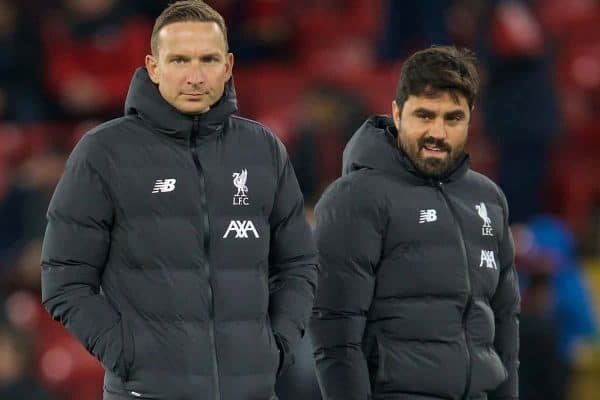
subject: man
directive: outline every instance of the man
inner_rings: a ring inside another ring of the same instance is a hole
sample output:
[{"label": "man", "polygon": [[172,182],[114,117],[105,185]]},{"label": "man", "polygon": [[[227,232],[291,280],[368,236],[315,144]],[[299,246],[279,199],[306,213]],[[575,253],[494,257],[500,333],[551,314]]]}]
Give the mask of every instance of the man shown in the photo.
[{"label": "man", "polygon": [[69,329],[105,367],[104,399],[139,398],[166,399],[270,399],[276,376],[292,362],[292,350],[301,338],[312,307],[316,277],[316,254],[303,210],[303,200],[291,165],[282,144],[261,124],[231,115],[237,110],[232,74],[233,56],[228,50],[225,24],[218,13],[200,0],[186,0],[169,5],[156,20],[151,40],[152,54],[146,57],[146,68],[135,72],[125,106],[125,116],[102,125],[87,133],[73,151],[51,202],[42,257],[42,299],[49,313]]},{"label": "man", "polygon": [[381,116],[369,118],[349,142],[344,152],[343,176],[328,188],[316,207],[316,237],[322,270],[311,325],[319,381],[325,400],[369,399],[518,399],[517,387],[519,299],[506,201],[500,189],[488,179],[470,169],[468,157],[464,151],[471,115],[479,81],[472,53],[452,47],[434,47],[413,54],[404,64],[392,110],[392,117]]}]

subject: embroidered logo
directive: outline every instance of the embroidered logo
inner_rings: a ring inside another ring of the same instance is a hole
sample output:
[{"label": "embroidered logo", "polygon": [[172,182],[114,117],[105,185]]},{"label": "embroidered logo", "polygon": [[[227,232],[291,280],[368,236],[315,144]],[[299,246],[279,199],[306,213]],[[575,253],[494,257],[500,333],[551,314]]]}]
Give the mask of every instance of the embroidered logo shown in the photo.
[{"label": "embroidered logo", "polygon": [[245,206],[249,205],[248,192],[248,188],[246,184],[248,174],[247,169],[242,169],[241,173],[236,172],[232,174],[233,178],[233,183],[237,190],[236,194],[233,197],[233,205],[236,206],[244,205]]},{"label": "embroidered logo", "polygon": [[152,193],[166,192],[170,192],[174,190],[175,188],[176,179],[158,179],[155,183]]},{"label": "embroidered logo", "polygon": [[428,222],[433,222],[437,220],[437,213],[435,209],[428,209],[424,210],[420,210],[420,214],[419,221],[420,224]]},{"label": "embroidered logo", "polygon": [[485,236],[493,236],[493,229],[491,225],[491,220],[488,215],[487,209],[485,205],[485,203],[481,202],[481,203],[476,205],[475,207],[483,221],[482,230],[482,235]]},{"label": "embroidered logo", "polygon": [[495,259],[494,252],[490,250],[482,250],[481,253],[480,267],[484,267],[491,269],[497,269],[496,261]]},{"label": "embroidered logo", "polygon": [[249,232],[253,234],[256,239],[260,237],[252,221],[250,220],[242,220],[244,221],[236,220],[232,220],[229,225],[223,237],[223,238],[227,238],[231,232],[235,232],[235,237],[233,238],[240,239],[245,239],[249,237]]}]

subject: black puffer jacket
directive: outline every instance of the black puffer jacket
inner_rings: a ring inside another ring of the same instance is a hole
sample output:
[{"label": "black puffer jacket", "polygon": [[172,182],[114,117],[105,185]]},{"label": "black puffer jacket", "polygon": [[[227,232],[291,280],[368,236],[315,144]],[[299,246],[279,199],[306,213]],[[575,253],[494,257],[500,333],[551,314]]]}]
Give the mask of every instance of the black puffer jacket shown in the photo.
[{"label": "black puffer jacket", "polygon": [[375,117],[368,120],[350,141],[344,153],[344,175],[327,189],[316,208],[316,237],[322,271],[311,327],[320,384],[325,400],[374,399],[517,399],[519,296],[513,258],[513,245],[507,221],[507,204],[499,188],[487,178],[470,170],[466,156],[445,178],[434,181],[419,174],[405,155],[396,146],[396,131],[390,117]]},{"label": "black puffer jacket", "polygon": [[233,82],[228,83],[223,98],[206,113],[193,118],[182,114],[165,102],[143,68],[134,75],[126,105],[126,117],[106,123],[85,135],[73,152],[50,205],[42,258],[43,303],[53,317],[63,323],[105,367],[105,399],[118,398],[178,399],[265,400],[271,397],[280,360],[278,345],[283,351],[283,367],[291,362],[291,350],[300,340],[313,303],[316,277],[316,252],[304,214],[303,201],[294,173],[282,144],[263,125],[231,115],[237,109]]}]

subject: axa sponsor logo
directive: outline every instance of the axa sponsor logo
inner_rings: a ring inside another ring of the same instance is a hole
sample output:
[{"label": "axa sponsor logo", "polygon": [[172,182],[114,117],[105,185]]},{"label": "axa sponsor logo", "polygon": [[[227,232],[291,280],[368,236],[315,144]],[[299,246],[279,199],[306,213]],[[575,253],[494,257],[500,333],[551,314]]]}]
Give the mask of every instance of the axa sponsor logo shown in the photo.
[{"label": "axa sponsor logo", "polygon": [[234,239],[246,239],[252,236],[256,238],[261,238],[255,226],[251,220],[231,220],[227,229],[223,237],[224,239],[229,237],[231,233],[231,235],[235,234]]},{"label": "axa sponsor logo", "polygon": [[489,250],[481,250],[481,256],[480,263],[479,267],[484,267],[489,269],[493,269],[498,270],[497,266],[495,256],[493,251]]}]

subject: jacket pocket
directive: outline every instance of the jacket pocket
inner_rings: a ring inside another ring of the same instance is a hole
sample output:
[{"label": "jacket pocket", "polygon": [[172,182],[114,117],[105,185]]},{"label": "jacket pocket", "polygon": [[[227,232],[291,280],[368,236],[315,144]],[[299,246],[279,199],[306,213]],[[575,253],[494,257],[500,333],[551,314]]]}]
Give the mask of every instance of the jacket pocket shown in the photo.
[{"label": "jacket pocket", "polygon": [[374,392],[421,392],[425,390],[432,395],[445,398],[456,398],[462,394],[466,381],[466,349],[464,343],[454,342],[410,340],[394,340],[382,335],[377,335],[377,372],[375,376]]},{"label": "jacket pocket", "polygon": [[273,331],[271,322],[269,317],[267,314],[267,322],[269,345],[270,352],[274,360],[274,367],[273,369],[278,376],[281,371],[283,358],[284,358],[284,354],[281,354],[282,350],[279,345]]},{"label": "jacket pocket", "polygon": [[472,377],[471,392],[474,393],[493,390],[505,380],[507,379],[508,375],[507,371],[503,363],[493,347],[489,346],[475,347],[472,353],[473,357],[473,372]]},{"label": "jacket pocket", "polygon": [[134,365],[135,357],[134,335],[133,328],[127,316],[122,315],[121,322],[121,334],[123,346],[118,374],[125,381],[129,380]]}]

